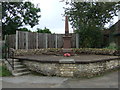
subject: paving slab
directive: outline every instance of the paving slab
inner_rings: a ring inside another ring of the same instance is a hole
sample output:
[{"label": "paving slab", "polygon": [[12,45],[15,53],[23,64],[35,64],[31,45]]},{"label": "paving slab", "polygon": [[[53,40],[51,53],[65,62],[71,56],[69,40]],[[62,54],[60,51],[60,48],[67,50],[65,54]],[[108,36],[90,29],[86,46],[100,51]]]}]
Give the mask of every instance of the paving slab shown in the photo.
[{"label": "paving slab", "polygon": [[62,56],[50,55],[27,55],[23,56],[17,56],[14,58],[23,59],[28,59],[40,61],[59,61],[64,59],[65,61],[65,59],[68,60],[82,61],[94,61],[98,60],[111,59],[120,58],[117,56],[103,55],[79,55],[67,57]]}]

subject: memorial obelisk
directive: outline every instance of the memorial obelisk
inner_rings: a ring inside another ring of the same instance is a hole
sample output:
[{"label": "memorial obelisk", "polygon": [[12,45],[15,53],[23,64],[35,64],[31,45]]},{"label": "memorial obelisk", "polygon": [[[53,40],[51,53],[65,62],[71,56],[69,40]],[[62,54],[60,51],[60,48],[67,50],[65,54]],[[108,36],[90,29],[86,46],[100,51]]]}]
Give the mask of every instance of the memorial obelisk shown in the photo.
[{"label": "memorial obelisk", "polygon": [[65,36],[63,36],[63,49],[67,49],[71,48],[71,35],[69,33],[69,27],[68,20],[68,16],[65,16]]}]

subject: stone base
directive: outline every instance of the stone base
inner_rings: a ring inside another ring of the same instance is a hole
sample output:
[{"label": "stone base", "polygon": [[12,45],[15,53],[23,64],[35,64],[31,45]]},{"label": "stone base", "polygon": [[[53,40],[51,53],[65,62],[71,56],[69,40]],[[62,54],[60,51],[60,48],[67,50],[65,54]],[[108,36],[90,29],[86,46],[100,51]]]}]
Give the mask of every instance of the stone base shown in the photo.
[{"label": "stone base", "polygon": [[56,55],[64,55],[66,53],[70,53],[72,57],[74,54],[75,54],[71,48],[64,48]]},{"label": "stone base", "polygon": [[71,38],[73,37],[69,36],[63,36],[63,48],[71,48]]},{"label": "stone base", "polygon": [[70,48],[63,48],[62,51],[64,53],[72,53],[74,51]]}]

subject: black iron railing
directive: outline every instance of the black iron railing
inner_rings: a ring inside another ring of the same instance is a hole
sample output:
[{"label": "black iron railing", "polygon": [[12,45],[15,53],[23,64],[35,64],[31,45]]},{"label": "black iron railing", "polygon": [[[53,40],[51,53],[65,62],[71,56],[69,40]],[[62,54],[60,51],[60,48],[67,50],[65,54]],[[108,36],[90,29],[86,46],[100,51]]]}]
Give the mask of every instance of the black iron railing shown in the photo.
[{"label": "black iron railing", "polygon": [[[10,48],[9,47],[5,42],[4,47],[2,52],[3,56],[3,57],[8,63],[12,68],[14,71],[14,53],[12,49]],[[10,60],[11,58],[11,62]]]}]

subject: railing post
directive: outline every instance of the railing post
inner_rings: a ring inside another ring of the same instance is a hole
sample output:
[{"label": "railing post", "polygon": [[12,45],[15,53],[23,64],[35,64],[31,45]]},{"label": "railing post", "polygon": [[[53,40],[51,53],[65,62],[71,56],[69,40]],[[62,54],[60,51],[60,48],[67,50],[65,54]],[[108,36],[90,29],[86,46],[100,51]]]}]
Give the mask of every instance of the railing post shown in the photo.
[{"label": "railing post", "polygon": [[14,58],[12,58],[12,65],[14,71]]},{"label": "railing post", "polygon": [[4,47],[5,59],[7,59],[7,51],[6,44],[4,42],[5,49]]},{"label": "railing post", "polygon": [[12,61],[12,67],[14,71],[14,49],[10,48],[11,57]]}]

